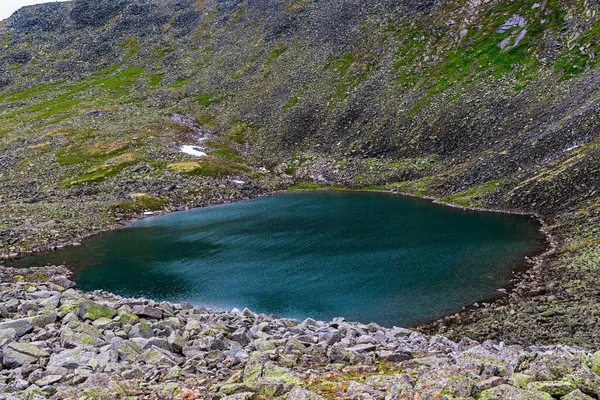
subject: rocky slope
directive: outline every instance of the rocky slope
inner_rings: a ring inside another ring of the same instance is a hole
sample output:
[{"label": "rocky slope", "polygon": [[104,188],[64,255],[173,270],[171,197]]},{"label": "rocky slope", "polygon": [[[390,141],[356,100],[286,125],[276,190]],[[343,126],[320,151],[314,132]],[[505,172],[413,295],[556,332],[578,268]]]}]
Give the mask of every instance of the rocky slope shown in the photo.
[{"label": "rocky slope", "polygon": [[375,324],[364,325],[346,322],[342,317],[329,322],[295,320],[256,314],[249,310],[222,312],[194,308],[189,304],[158,303],[142,299],[126,299],[105,293],[83,293],[75,289],[59,266],[24,270],[0,269],[0,313],[3,319],[0,323],[0,399],[77,398],[82,399],[144,398],[215,399],[253,399],[282,398],[293,400],[315,400],[327,398],[362,399],[550,399],[582,400],[600,397],[600,353],[590,353],[578,348],[559,346],[537,347],[508,346],[501,342],[487,341],[480,343],[467,338],[454,342],[442,336],[428,336],[402,328],[385,329]]},{"label": "rocky slope", "polygon": [[[328,185],[383,190],[432,197],[461,206],[536,213],[544,218],[558,248],[531,272],[510,299],[443,320],[429,328],[457,340],[466,335],[478,340],[501,339],[508,343],[565,344],[598,348],[600,304],[597,287],[600,252],[598,109],[600,7],[593,1],[538,0],[363,1],[269,0],[258,2],[236,0],[79,0],[24,8],[0,24],[0,247],[7,258],[35,249],[67,244],[143,214],[247,198],[301,183],[302,189]],[[185,154],[183,146],[193,146],[194,154]]]}]

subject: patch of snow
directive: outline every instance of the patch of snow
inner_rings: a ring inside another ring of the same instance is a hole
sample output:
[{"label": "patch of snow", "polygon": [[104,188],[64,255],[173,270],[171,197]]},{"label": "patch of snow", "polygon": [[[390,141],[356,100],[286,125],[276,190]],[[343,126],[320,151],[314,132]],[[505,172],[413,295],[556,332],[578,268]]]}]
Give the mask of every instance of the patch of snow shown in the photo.
[{"label": "patch of snow", "polygon": [[569,152],[578,148],[582,146],[580,145],[575,145],[571,147],[570,147],[563,151],[565,152]]},{"label": "patch of snow", "polygon": [[202,150],[205,150],[201,147],[196,145],[185,145],[180,148],[180,151],[186,154],[198,157],[203,157],[207,155],[208,154]]},{"label": "patch of snow", "polygon": [[154,215],[155,213],[151,211],[147,211],[149,212],[144,212],[144,215]]},{"label": "patch of snow", "polygon": [[515,41],[512,47],[514,47],[518,45],[518,44],[523,38],[527,32],[527,29],[525,28],[520,32],[515,40]]},{"label": "patch of snow", "polygon": [[534,5],[533,3],[532,9],[535,9],[540,7],[543,5],[540,3],[535,3]]},{"label": "patch of snow", "polygon": [[512,37],[509,37],[503,40],[499,43],[499,47],[503,50],[509,45],[511,38]]},{"label": "patch of snow", "polygon": [[245,184],[245,182],[240,180],[233,180],[233,183],[238,184]]},{"label": "patch of snow", "polygon": [[498,33],[503,33],[515,27],[525,27],[526,23],[525,18],[519,15],[516,14],[512,16],[503,24],[497,30]]}]

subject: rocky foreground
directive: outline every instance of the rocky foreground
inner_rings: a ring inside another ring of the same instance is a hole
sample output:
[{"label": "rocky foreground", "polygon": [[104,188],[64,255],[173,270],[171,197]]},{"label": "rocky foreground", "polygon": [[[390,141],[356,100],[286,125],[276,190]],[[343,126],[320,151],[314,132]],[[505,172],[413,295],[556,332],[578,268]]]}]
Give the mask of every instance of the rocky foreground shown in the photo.
[{"label": "rocky foreground", "polygon": [[258,314],[248,310],[223,312],[194,307],[189,303],[174,304],[141,299],[126,299],[103,292],[85,293],[76,290],[63,267],[20,269],[0,268],[0,399],[74,398],[79,399],[145,398],[154,399],[266,399],[313,400],[325,398],[368,399],[587,399],[600,398],[600,354],[566,346],[536,347],[508,346],[501,342],[478,342],[465,338],[457,343],[441,336],[429,336],[402,328],[385,329],[375,324],[350,323],[341,318],[328,322],[302,321]]}]

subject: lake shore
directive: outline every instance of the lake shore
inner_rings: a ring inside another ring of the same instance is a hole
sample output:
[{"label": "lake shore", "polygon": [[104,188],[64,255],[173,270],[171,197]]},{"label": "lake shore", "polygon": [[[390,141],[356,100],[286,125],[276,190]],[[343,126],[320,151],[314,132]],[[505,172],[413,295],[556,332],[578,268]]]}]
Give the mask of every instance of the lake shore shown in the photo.
[{"label": "lake shore", "polygon": [[432,336],[401,328],[386,329],[374,324],[347,323],[342,317],[326,322],[309,319],[302,321],[258,314],[246,309],[223,312],[193,307],[187,303],[175,304],[142,299],[126,299],[104,292],[84,293],[75,289],[66,269],[54,266],[25,269],[0,268],[1,285],[0,310],[4,315],[0,323],[0,340],[3,350],[0,390],[11,398],[53,397],[111,398],[115,395],[160,398],[252,399],[264,396],[291,400],[341,398],[440,398],[477,398],[585,399],[600,395],[599,355],[568,346],[522,347],[495,341],[478,342],[467,338],[455,342],[437,334]]},{"label": "lake shore", "polygon": [[[485,311],[504,309],[507,305],[516,306],[531,299],[546,294],[544,290],[540,290],[544,285],[542,276],[544,271],[544,267],[549,264],[556,252],[560,239],[552,233],[545,219],[540,215],[533,213],[517,212],[509,210],[480,208],[470,209],[454,204],[443,202],[438,198],[430,196],[416,196],[406,193],[401,193],[390,191],[379,191],[385,193],[423,199],[445,206],[475,211],[527,215],[537,218],[541,225],[541,230],[547,238],[549,248],[542,254],[533,254],[521,264],[515,265],[512,269],[517,273],[506,288],[506,293],[498,292],[498,296],[482,299],[457,313],[433,318],[431,322],[415,328],[429,334],[442,333],[453,337],[455,331],[461,332],[468,331],[471,336],[479,339],[484,338],[504,339],[512,343],[527,343],[528,339],[522,335],[503,336],[495,333],[491,335],[478,329],[470,330],[470,327],[478,327],[477,321],[486,320]],[[34,247],[29,254],[49,251],[71,245],[79,245],[81,241],[92,236],[124,227],[133,222],[150,217],[142,211],[119,218],[118,223],[104,227],[99,230],[91,231],[86,235],[80,235],[77,239],[64,241],[46,246]],[[246,195],[243,199],[257,198],[287,192],[281,190],[262,191],[258,190]],[[152,216],[161,215],[166,213],[186,210],[185,205],[166,211],[153,212]],[[206,201],[203,206],[231,203],[218,198]],[[520,326],[516,326],[517,332],[527,332]],[[335,190],[339,190],[340,186],[331,186]],[[357,190],[349,188],[343,190]],[[326,189],[330,186],[322,186]]]}]

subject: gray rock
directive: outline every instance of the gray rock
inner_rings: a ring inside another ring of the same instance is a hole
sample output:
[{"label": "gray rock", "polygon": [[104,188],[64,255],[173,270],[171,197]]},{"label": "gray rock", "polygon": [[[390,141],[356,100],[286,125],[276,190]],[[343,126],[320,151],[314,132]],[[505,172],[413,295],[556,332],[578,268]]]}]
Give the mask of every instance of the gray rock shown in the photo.
[{"label": "gray rock", "polygon": [[51,385],[60,381],[63,377],[62,375],[49,375],[37,380],[36,380],[35,384],[40,387]]},{"label": "gray rock", "polygon": [[77,349],[63,350],[62,352],[53,354],[50,356],[49,367],[59,367],[68,369],[73,370],[83,366],[86,366],[90,361],[96,357],[96,353],[91,351],[87,351],[81,348],[75,348]]},{"label": "gray rock", "polygon": [[148,339],[154,337],[155,333],[150,324],[143,320],[139,323],[138,323],[132,327],[128,335],[131,338],[137,338],[139,337]]},{"label": "gray rock", "polygon": [[17,336],[20,337],[32,331],[34,328],[30,321],[30,318],[24,318],[20,319],[5,321],[0,323],[0,330],[10,329],[14,330]]},{"label": "gray rock", "polygon": [[160,309],[153,307],[142,305],[137,305],[133,307],[133,313],[139,316],[148,317],[159,319],[163,318],[163,313]]},{"label": "gray rock", "polygon": [[77,315],[84,320],[88,319],[94,321],[101,318],[106,318],[111,319],[115,317],[117,313],[116,309],[103,305],[102,305],[90,300],[86,300],[79,303]]},{"label": "gray rock", "polygon": [[60,276],[55,276],[51,277],[49,281],[61,287],[65,290],[68,289],[73,288],[76,286],[75,282],[70,281],[67,277],[59,275]]},{"label": "gray rock", "polygon": [[176,332],[174,330],[169,336],[168,340],[167,340],[173,352],[181,353],[186,342],[184,338]]},{"label": "gray rock", "polygon": [[41,359],[50,355],[45,351],[40,349],[34,345],[27,343],[12,342],[3,348],[3,366],[10,368],[15,368],[34,363]]},{"label": "gray rock", "polygon": [[561,400],[592,400],[593,398],[585,394],[578,389],[574,391],[562,397],[561,396]]},{"label": "gray rock", "polygon": [[553,400],[552,396],[546,393],[540,392],[534,392],[520,389],[507,385],[502,385],[482,392],[479,397],[479,400],[549,400]]},{"label": "gray rock", "polygon": [[12,328],[8,328],[6,329],[0,330],[0,340],[3,339],[15,340],[18,338],[16,330]]},{"label": "gray rock", "polygon": [[314,393],[302,388],[298,387],[294,387],[286,396],[286,400],[324,400],[324,398]]},{"label": "gray rock", "polygon": [[371,352],[376,350],[377,346],[373,344],[359,344],[354,346],[347,349],[349,351],[359,353]]}]

